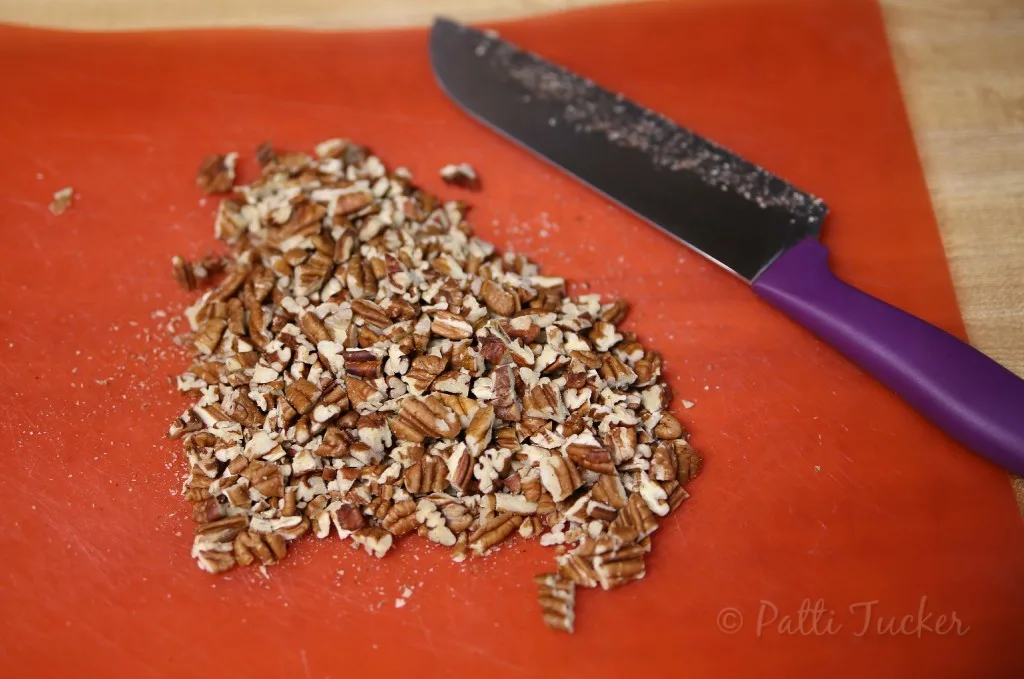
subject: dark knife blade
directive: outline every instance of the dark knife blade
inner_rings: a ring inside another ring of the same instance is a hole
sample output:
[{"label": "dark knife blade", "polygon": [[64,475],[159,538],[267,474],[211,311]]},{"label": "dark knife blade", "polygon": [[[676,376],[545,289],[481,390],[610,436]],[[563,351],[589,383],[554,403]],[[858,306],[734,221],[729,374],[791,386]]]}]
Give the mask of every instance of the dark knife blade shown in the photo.
[{"label": "dark knife blade", "polygon": [[809,235],[817,235],[828,210],[822,201],[662,116],[497,37],[446,19],[437,19],[430,35],[430,54],[434,73],[441,87],[469,113],[487,125],[558,166],[647,221],[673,235],[723,267],[751,281],[784,251]]}]

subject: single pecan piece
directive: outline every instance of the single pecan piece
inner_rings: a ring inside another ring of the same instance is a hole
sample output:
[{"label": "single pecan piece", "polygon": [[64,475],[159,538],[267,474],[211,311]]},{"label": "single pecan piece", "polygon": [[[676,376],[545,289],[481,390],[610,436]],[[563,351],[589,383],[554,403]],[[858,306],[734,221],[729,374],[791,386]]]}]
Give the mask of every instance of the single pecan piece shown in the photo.
[{"label": "single pecan piece", "polygon": [[421,444],[426,438],[452,438],[457,435],[460,429],[460,423],[457,415],[434,395],[424,397],[409,397],[404,400],[398,413],[390,422],[391,429],[399,439]]},{"label": "single pecan piece", "polygon": [[285,390],[285,399],[295,410],[300,415],[304,415],[310,412],[316,404],[320,396],[320,392],[315,385],[305,379],[298,379],[291,383]]},{"label": "single pecan piece", "polygon": [[492,402],[496,416],[500,419],[509,422],[519,422],[522,417],[522,411],[515,388],[515,366],[507,364],[495,368],[492,372]]},{"label": "single pecan piece", "polygon": [[442,310],[435,312],[430,328],[432,333],[445,338],[454,340],[467,339],[473,336],[473,326],[461,316],[449,311]]},{"label": "single pecan piece", "polygon": [[635,363],[633,367],[637,377],[634,386],[639,387],[649,386],[655,382],[660,375],[662,363],[661,355],[657,352],[651,351]]},{"label": "single pecan piece", "polygon": [[374,410],[383,403],[384,396],[374,384],[350,375],[345,375],[345,386],[351,406],[361,412]]},{"label": "single pecan piece", "polygon": [[443,373],[448,361],[442,357],[430,355],[422,355],[413,359],[410,368],[403,379],[409,387],[411,394],[418,395],[424,393],[438,376]]},{"label": "single pecan piece", "polygon": [[369,325],[381,330],[388,328],[393,323],[387,312],[374,302],[363,299],[358,299],[352,302],[352,310],[355,315],[363,319]]},{"label": "single pecan piece", "polygon": [[275,464],[256,460],[251,462],[241,475],[249,480],[251,486],[267,497],[284,497],[284,485],[280,469]]},{"label": "single pecan piece", "polygon": [[347,216],[363,209],[372,204],[373,200],[373,196],[371,192],[367,191],[357,191],[342,194],[336,203],[335,214]]},{"label": "single pecan piece", "polygon": [[467,163],[462,163],[458,164],[448,164],[442,167],[440,172],[441,177],[444,182],[472,190],[478,190],[480,186],[479,178],[475,170]]},{"label": "single pecan piece", "polygon": [[404,471],[403,482],[407,491],[414,494],[443,492],[448,484],[447,476],[448,470],[443,460],[433,455],[427,455]]},{"label": "single pecan piece", "polygon": [[573,581],[562,577],[557,573],[548,573],[535,576],[534,580],[538,588],[538,600],[541,607],[544,623],[552,629],[569,633],[573,633],[575,590],[575,585]]},{"label": "single pecan piece", "polygon": [[619,325],[625,318],[629,310],[629,306],[627,302],[623,300],[618,300],[605,307],[602,311],[600,316],[601,320],[614,325]]},{"label": "single pecan piece", "polygon": [[477,410],[465,431],[465,442],[468,449],[473,456],[479,456],[490,442],[495,418],[495,413],[493,408],[488,405]]},{"label": "single pecan piece", "polygon": [[367,553],[381,559],[393,545],[393,536],[383,528],[377,527],[366,527],[355,532],[352,537],[353,541],[357,544],[362,545]]},{"label": "single pecan piece", "polygon": [[262,426],[265,420],[265,415],[253,401],[245,393],[237,393],[234,398],[233,402],[233,406],[227,414],[235,421],[246,427],[258,428]]},{"label": "single pecan piece", "polygon": [[320,457],[343,457],[348,454],[350,442],[347,435],[342,432],[338,427],[330,426],[325,430],[321,444],[314,453]]},{"label": "single pecan piece", "polygon": [[572,581],[578,586],[591,588],[599,586],[599,580],[593,566],[593,557],[572,553],[568,553],[556,557],[559,575],[563,578]]},{"label": "single pecan piece", "polygon": [[601,475],[591,490],[591,496],[593,500],[616,509],[620,509],[626,506],[627,502],[627,495],[623,484],[620,478],[616,475]]},{"label": "single pecan piece", "polygon": [[609,553],[595,556],[593,560],[594,569],[602,589],[609,590],[623,585],[635,580],[641,579],[646,575],[644,558],[646,551],[642,546],[632,545]]},{"label": "single pecan piece", "polygon": [[382,373],[382,360],[370,351],[364,350],[346,350],[344,353],[344,364],[346,372],[351,375],[366,379],[370,379],[380,377]]},{"label": "single pecan piece", "polygon": [[478,555],[483,554],[515,532],[523,521],[523,517],[512,513],[503,513],[494,517],[471,533],[468,538],[470,549]]},{"label": "single pecan piece", "polygon": [[227,327],[226,319],[212,318],[205,321],[195,334],[194,343],[196,349],[200,354],[207,355],[214,354]]},{"label": "single pecan piece", "polygon": [[448,473],[447,479],[450,485],[457,489],[460,494],[465,494],[469,491],[471,482],[473,478],[473,457],[468,448],[464,445],[457,447],[455,451],[450,455],[447,461]]},{"label": "single pecan piece", "polygon": [[633,492],[629,497],[625,506],[620,510],[618,516],[608,525],[608,534],[614,539],[623,544],[636,542],[654,532],[658,526],[656,516],[639,492]]},{"label": "single pecan piece", "polygon": [[603,354],[603,358],[599,373],[609,387],[616,389],[621,389],[628,386],[637,380],[637,373],[617,357],[610,353]]},{"label": "single pecan piece", "polygon": [[320,291],[334,270],[334,263],[332,257],[320,252],[316,252],[301,264],[295,267],[294,274],[294,294],[302,296],[309,296]]},{"label": "single pecan piece", "polygon": [[518,296],[506,290],[499,284],[489,279],[482,282],[480,295],[488,309],[499,316],[508,317],[512,316],[518,310],[519,304]]},{"label": "single pecan piece", "polygon": [[614,426],[609,429],[608,440],[615,464],[621,464],[632,459],[636,453],[637,445],[637,436],[634,428],[627,426]]},{"label": "single pecan piece", "polygon": [[273,565],[285,557],[287,552],[286,540],[281,536],[274,533],[264,534],[248,532],[238,534],[233,543],[234,557],[239,565],[246,566],[258,561],[262,565]]},{"label": "single pecan piece", "polygon": [[698,453],[683,439],[677,439],[671,442],[675,450],[677,457],[677,481],[683,486],[698,475],[702,468],[702,459]]},{"label": "single pecan piece", "polygon": [[671,480],[661,484],[667,495],[666,501],[670,509],[670,512],[675,511],[685,499],[689,498],[689,494],[676,480]]},{"label": "single pecan piece", "polygon": [[615,467],[610,453],[590,434],[580,434],[573,438],[572,442],[567,445],[565,450],[570,460],[580,466],[600,474],[615,474]]},{"label": "single pecan piece", "polygon": [[389,510],[382,521],[381,526],[396,536],[400,536],[413,531],[417,528],[418,524],[416,517],[416,503],[412,500],[405,500],[400,502],[395,503]]},{"label": "single pecan piece", "polygon": [[674,446],[669,442],[664,441],[657,444],[654,448],[650,468],[651,476],[654,480],[661,481],[675,481],[678,475],[678,458],[676,454]]},{"label": "single pecan piece", "polygon": [[212,154],[204,158],[196,177],[196,184],[206,194],[227,192],[233,187],[235,176],[235,162],[238,154],[230,153],[225,155],[217,154]]},{"label": "single pecan piece", "polygon": [[302,315],[299,320],[299,326],[305,336],[314,344],[324,341],[331,341],[332,335],[323,322],[315,313],[307,312]]},{"label": "single pecan piece", "polygon": [[365,518],[361,510],[357,506],[350,504],[343,504],[332,511],[332,520],[339,531],[348,531],[353,532],[362,529],[366,523]]},{"label": "single pecan piece", "polygon": [[559,422],[563,422],[568,414],[561,397],[561,392],[550,382],[543,382],[533,387],[523,398],[524,415],[528,417],[537,418]]},{"label": "single pecan piece", "polygon": [[664,440],[670,440],[677,439],[684,435],[685,431],[678,419],[670,413],[664,412],[661,417],[653,432],[655,436]]},{"label": "single pecan piece", "polygon": [[540,478],[543,486],[556,502],[564,500],[583,483],[575,464],[557,454],[551,454],[542,460],[540,464]]}]

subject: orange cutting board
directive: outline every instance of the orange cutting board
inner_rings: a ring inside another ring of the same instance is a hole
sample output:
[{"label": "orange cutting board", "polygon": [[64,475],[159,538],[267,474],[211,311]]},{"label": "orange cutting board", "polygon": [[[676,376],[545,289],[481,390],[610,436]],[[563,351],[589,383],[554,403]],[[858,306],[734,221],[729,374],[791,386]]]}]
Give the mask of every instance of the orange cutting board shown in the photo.
[{"label": "orange cutting board", "polygon": [[[0,29],[0,205],[0,379],[5,460],[0,478],[0,674],[6,677],[686,676],[1024,677],[1024,531],[1004,473],[957,446],[883,388],[701,258],[466,118],[433,85],[423,30],[377,33],[205,32],[85,35]],[[192,180],[203,154],[244,151],[243,179],[253,177],[252,149],[265,138],[303,150],[332,135],[368,143],[391,165],[407,165],[428,189],[475,202],[474,219],[482,236],[526,253],[552,271],[634,304],[629,326],[665,355],[670,383],[694,408],[678,407],[708,463],[688,502],[657,531],[646,580],[613,592],[581,591],[574,637],[543,628],[530,576],[551,567],[553,553],[516,540],[488,559],[455,566],[442,550],[411,539],[379,562],[339,541],[305,539],[266,579],[251,569],[219,577],[199,572],[189,555],[192,525],[178,491],[184,466],[165,429],[187,402],[174,392],[171,376],[188,366],[164,325],[192,299],[170,279],[171,255],[199,256],[211,249],[215,200],[202,200]],[[503,26],[506,36],[717,139],[827,199],[834,210],[823,234],[838,273],[865,290],[962,336],[963,328],[876,5],[864,0],[695,3],[589,10]],[[484,191],[472,196],[439,184],[438,167],[465,160],[482,172]],[[45,209],[53,190],[73,185],[77,202],[60,217]]]}]

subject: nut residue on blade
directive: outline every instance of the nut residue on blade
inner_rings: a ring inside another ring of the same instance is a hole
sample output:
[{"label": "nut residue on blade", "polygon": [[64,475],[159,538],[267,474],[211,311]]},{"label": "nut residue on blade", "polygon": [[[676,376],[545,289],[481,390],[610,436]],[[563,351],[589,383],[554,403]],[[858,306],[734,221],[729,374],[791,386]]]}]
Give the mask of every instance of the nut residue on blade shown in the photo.
[{"label": "nut residue on blade", "polygon": [[377,157],[351,142],[330,139],[313,154],[281,152],[264,143],[258,153],[263,176],[246,186],[220,180],[201,183],[203,190],[233,190],[221,201],[214,228],[231,250],[230,256],[191,263],[175,257],[174,274],[185,289],[207,288],[185,314],[193,332],[194,364],[178,378],[178,388],[195,400],[170,427],[169,436],[181,440],[189,469],[182,491],[197,525],[191,552],[200,568],[215,574],[243,565],[270,566],[287,558],[290,543],[308,534],[324,540],[333,534],[381,559],[398,539],[411,533],[449,549],[456,561],[485,556],[516,535],[560,548],[555,571],[537,579],[544,621],[557,630],[572,631],[575,586],[613,588],[643,577],[653,531],[687,496],[683,486],[699,472],[701,461],[680,421],[668,412],[672,391],[661,379],[661,357],[618,326],[628,305],[591,295],[569,298],[563,279],[545,275],[522,255],[496,253],[494,246],[474,236],[462,202],[444,202],[414,186],[407,171],[390,172]]},{"label": "nut residue on blade", "polygon": [[592,82],[493,36],[464,27],[478,36],[479,42],[474,52],[476,58],[488,60],[491,71],[498,77],[509,77],[525,90],[524,101],[533,98],[562,104],[561,122],[553,117],[548,124],[566,123],[576,134],[601,134],[608,142],[643,153],[655,167],[670,171],[685,171],[699,178],[710,186],[733,192],[763,208],[776,207],[784,209],[798,219],[820,224],[828,210],[821,199],[800,190],[762,168],[745,160],[728,150],[680,126],[662,115],[631,102],[622,95],[610,92]]}]

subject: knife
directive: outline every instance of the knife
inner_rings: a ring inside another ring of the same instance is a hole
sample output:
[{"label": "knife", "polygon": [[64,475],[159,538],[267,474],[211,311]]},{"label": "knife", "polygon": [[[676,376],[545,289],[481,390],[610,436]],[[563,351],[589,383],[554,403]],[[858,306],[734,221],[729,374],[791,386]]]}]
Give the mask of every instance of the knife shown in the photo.
[{"label": "knife", "polygon": [[433,72],[442,89],[471,116],[570,174],[750,284],[756,295],[806,328],[878,379],[950,436],[1005,469],[1024,476],[1024,380],[959,339],[836,278],[829,269],[827,249],[817,240],[828,210],[822,201],[713,142],[584,78],[500,39],[497,35],[440,18],[432,26],[429,44]]}]

